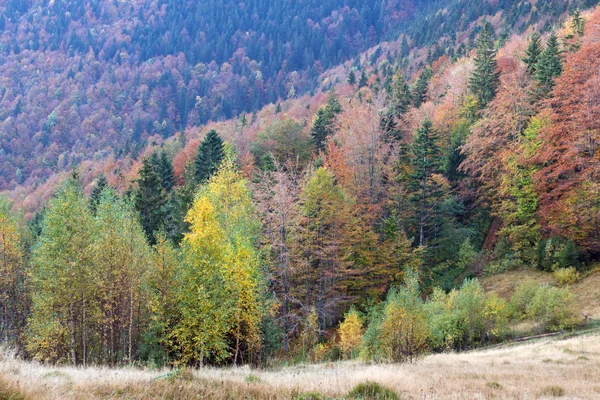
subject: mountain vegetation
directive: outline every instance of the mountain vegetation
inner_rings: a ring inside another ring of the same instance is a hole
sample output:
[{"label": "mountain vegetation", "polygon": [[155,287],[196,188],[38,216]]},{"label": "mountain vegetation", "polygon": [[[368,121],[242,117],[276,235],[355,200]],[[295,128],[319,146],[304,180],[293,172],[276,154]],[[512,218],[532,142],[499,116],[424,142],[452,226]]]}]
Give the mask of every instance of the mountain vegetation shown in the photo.
[{"label": "mountain vegetation", "polygon": [[[569,286],[593,271],[600,259],[600,68],[600,8],[579,11],[580,2],[491,2],[453,1],[438,13],[438,2],[335,2],[284,4],[168,1],[67,3],[7,2],[3,16],[5,47],[4,104],[15,103],[1,125],[4,188],[15,188],[0,200],[0,335],[24,357],[47,363],[174,366],[268,364],[275,360],[315,362],[356,358],[380,362],[412,362],[429,353],[491,345],[521,333],[524,320],[532,334],[571,329],[584,322]],[[556,285],[521,282],[508,297],[486,291],[480,280],[498,273],[528,269],[556,277]],[[24,66],[34,54],[42,67]],[[442,17],[444,22],[429,31],[425,28]],[[39,24],[43,32],[27,28]]]}]

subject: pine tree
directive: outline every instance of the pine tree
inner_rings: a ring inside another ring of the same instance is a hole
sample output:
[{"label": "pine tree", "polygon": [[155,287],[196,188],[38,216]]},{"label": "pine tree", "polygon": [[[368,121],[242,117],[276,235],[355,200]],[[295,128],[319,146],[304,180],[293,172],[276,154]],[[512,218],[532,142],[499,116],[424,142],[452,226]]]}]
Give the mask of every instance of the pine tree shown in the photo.
[{"label": "pine tree", "polygon": [[337,99],[333,90],[331,90],[329,94],[327,104],[319,109],[313,122],[313,126],[311,129],[311,135],[318,151],[324,150],[327,138],[331,136],[334,132],[337,116],[342,110],[341,105]]},{"label": "pine tree", "polygon": [[582,17],[579,9],[577,9],[573,14],[572,18],[572,22],[571,26],[574,32],[580,37],[584,36],[585,26],[585,19]]},{"label": "pine tree", "polygon": [[412,99],[413,103],[416,108],[420,107],[425,100],[430,80],[433,75],[433,71],[430,67],[426,67],[421,73],[418,78],[412,93]]},{"label": "pine tree", "polygon": [[532,75],[535,75],[538,62],[542,53],[541,39],[540,35],[536,32],[532,36],[529,42],[523,61],[527,66],[527,72]]},{"label": "pine tree", "polygon": [[547,43],[546,48],[542,54],[536,67],[536,73],[535,78],[538,85],[538,94],[542,97],[547,96],[552,90],[554,86],[554,79],[562,74],[562,66],[561,53],[557,37],[555,33],[552,33],[549,38]]},{"label": "pine tree", "polygon": [[196,172],[196,183],[202,184],[208,181],[217,171],[224,157],[224,144],[218,133],[214,130],[210,130],[201,144],[198,150],[198,154],[195,162]]},{"label": "pine tree", "polygon": [[157,165],[155,167],[160,177],[163,188],[169,193],[173,190],[174,184],[174,177],[173,166],[170,158],[165,150],[161,151],[159,156]]},{"label": "pine tree", "polygon": [[90,198],[90,206],[93,214],[95,214],[103,191],[108,186],[108,182],[105,176],[102,173],[96,180]]},{"label": "pine tree", "polygon": [[477,41],[476,55],[474,61],[475,65],[475,69],[469,81],[469,88],[476,97],[481,108],[486,107],[489,102],[495,97],[499,82],[499,74],[496,58],[496,50],[493,38],[493,29],[489,23],[485,23],[482,31]]},{"label": "pine tree", "polygon": [[417,131],[413,141],[408,150],[411,170],[408,179],[409,198],[413,212],[418,238],[418,246],[426,246],[439,227],[439,220],[440,212],[439,207],[444,194],[440,183],[436,178],[440,178],[441,168],[441,150],[436,142],[437,136],[430,120],[426,119]]},{"label": "pine tree", "polygon": [[356,83],[356,77],[354,71],[355,70],[351,70],[348,76],[347,81],[351,86],[354,86]]},{"label": "pine tree", "polygon": [[364,69],[363,69],[361,73],[361,74],[358,85],[359,89],[363,87],[367,86],[368,80],[368,78]]},{"label": "pine tree", "polygon": [[411,93],[405,78],[401,72],[397,73],[393,82],[392,89],[392,103],[393,111],[396,117],[399,118],[407,112],[410,105],[411,97]]},{"label": "pine tree", "polygon": [[156,244],[154,233],[161,229],[165,229],[165,224],[168,219],[168,204],[169,198],[167,193],[163,186],[161,178],[158,174],[150,158],[143,158],[142,167],[139,172],[138,187],[134,195],[134,202],[136,210],[139,212],[142,226],[147,237],[151,244]]}]

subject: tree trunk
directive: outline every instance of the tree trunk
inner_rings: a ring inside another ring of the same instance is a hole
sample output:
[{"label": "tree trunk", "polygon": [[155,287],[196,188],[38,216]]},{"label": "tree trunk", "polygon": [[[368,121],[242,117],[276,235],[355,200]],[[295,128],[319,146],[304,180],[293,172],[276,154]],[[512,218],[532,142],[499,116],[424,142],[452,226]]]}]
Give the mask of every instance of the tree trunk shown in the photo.
[{"label": "tree trunk", "polygon": [[70,315],[69,321],[70,327],[70,340],[71,360],[73,365],[76,365],[76,360],[75,337],[75,324],[74,307],[72,302],[69,307]]}]

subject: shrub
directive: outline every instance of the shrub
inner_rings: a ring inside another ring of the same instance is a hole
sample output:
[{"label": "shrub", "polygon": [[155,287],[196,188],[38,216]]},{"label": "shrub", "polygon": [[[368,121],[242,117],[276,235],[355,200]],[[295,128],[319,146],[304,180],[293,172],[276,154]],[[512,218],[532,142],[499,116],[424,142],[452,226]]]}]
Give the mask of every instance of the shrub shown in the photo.
[{"label": "shrub", "polygon": [[563,285],[572,284],[578,281],[580,277],[580,273],[573,267],[567,268],[560,268],[554,271],[553,275],[556,280],[558,284]]},{"label": "shrub", "polygon": [[536,320],[539,324],[538,328],[540,331],[553,330],[558,330],[574,326],[577,321],[574,306],[573,295],[566,289],[557,288],[546,285],[541,285],[536,291],[535,295],[527,305],[526,312],[527,317]]},{"label": "shrub", "polygon": [[397,291],[393,289],[389,295],[384,310],[383,319],[381,325],[381,333],[382,355],[384,359],[395,362],[412,362],[428,350],[429,331],[427,321],[422,302],[417,291],[410,288],[403,288]]},{"label": "shrub", "polygon": [[517,317],[524,318],[526,317],[526,312],[527,306],[531,301],[534,297],[537,291],[539,286],[535,281],[527,280],[517,286],[515,292],[511,298],[510,303],[511,308],[515,313]]},{"label": "shrub", "polygon": [[540,241],[538,245],[538,261],[537,265],[538,269],[548,272],[556,271],[556,269],[574,267],[579,270],[581,264],[579,258],[579,252],[574,242],[570,240],[569,241],[565,241],[558,238],[551,238],[549,239]]},{"label": "shrub", "polygon": [[382,386],[377,383],[373,382],[366,382],[358,385],[349,392],[347,398],[351,399],[370,400],[397,400],[399,399],[398,395],[391,390]]},{"label": "shrub", "polygon": [[339,325],[338,331],[340,338],[340,346],[345,358],[353,358],[356,354],[361,342],[363,334],[363,326],[357,311],[352,308],[346,315],[344,321]]},{"label": "shrub", "polygon": [[540,394],[543,396],[561,397],[565,395],[565,391],[562,387],[556,386],[547,386],[549,387],[544,388]]}]

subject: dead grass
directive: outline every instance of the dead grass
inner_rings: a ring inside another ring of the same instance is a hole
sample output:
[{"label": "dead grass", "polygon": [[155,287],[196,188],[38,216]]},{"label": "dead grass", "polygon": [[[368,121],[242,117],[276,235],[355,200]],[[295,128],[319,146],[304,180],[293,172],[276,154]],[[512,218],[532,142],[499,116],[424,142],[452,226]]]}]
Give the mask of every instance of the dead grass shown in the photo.
[{"label": "dead grass", "polygon": [[[540,284],[545,283],[556,285],[556,282],[551,273],[542,272],[534,269],[527,269],[523,270],[511,271],[504,273],[485,277],[481,279],[481,283],[486,291],[494,292],[499,296],[505,299],[509,299],[512,295],[519,284],[527,280],[532,280]],[[583,314],[594,320],[600,320],[600,285],[600,271],[595,271],[588,276],[575,283],[568,286],[569,290],[574,294],[576,306]]]},{"label": "dead grass", "polygon": [[276,370],[255,370],[247,367],[222,369],[205,368],[178,375],[186,378],[162,379],[168,371],[128,369],[53,367],[24,362],[7,357],[0,361],[0,394],[9,393],[13,399],[140,399],[297,399],[301,394],[311,392],[344,399],[350,391],[361,383],[372,382],[390,389],[400,398],[423,399],[534,399],[561,396],[565,398],[600,399],[600,333],[563,340],[541,340],[533,343],[508,345],[501,348],[457,354],[441,354],[429,356],[415,364],[391,365],[367,365],[357,362],[345,362],[280,368]]}]

